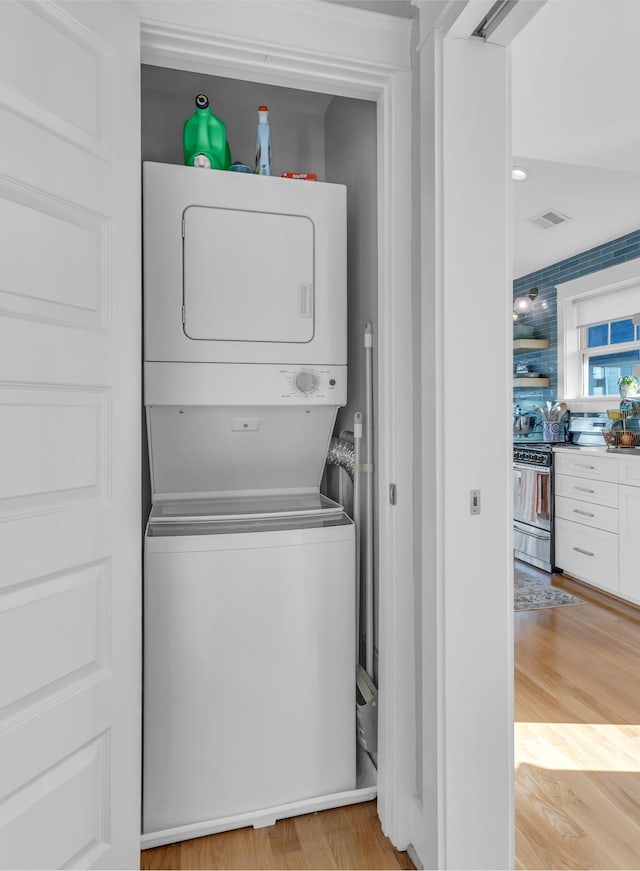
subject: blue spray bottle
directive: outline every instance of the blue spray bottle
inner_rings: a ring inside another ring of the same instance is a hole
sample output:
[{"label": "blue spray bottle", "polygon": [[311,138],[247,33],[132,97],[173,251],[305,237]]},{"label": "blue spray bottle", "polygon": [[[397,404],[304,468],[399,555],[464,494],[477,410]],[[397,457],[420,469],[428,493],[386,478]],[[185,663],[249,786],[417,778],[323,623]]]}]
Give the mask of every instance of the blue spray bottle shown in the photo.
[{"label": "blue spray bottle", "polygon": [[258,106],[258,118],[255,165],[255,173],[270,176],[271,174],[271,157],[270,153],[271,145],[270,127],[267,106]]}]

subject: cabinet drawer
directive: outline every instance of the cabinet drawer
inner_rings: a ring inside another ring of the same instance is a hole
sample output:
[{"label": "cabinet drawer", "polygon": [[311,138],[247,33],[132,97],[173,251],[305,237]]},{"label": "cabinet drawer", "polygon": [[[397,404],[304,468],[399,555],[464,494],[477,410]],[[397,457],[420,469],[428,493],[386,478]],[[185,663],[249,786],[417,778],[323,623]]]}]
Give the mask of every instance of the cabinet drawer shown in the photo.
[{"label": "cabinet drawer", "polygon": [[619,457],[619,462],[618,470],[619,478],[619,483],[634,486],[640,487],[640,451],[637,455],[626,457]]},{"label": "cabinet drawer", "polygon": [[618,484],[605,481],[588,479],[571,475],[559,474],[557,469],[554,480],[556,498],[560,496],[614,508],[618,507]]},{"label": "cabinet drawer", "polygon": [[598,456],[577,450],[573,452],[556,452],[555,457],[555,468],[557,473],[582,477],[597,480],[617,482],[618,478],[618,470],[617,457]]},{"label": "cabinet drawer", "polygon": [[571,521],[557,519],[555,526],[555,561],[557,566],[569,574],[605,590],[618,593],[618,536],[613,533],[591,528]]},{"label": "cabinet drawer", "polygon": [[560,518],[582,524],[613,533],[618,533],[618,508],[588,503],[556,494],[555,505],[556,518]]}]

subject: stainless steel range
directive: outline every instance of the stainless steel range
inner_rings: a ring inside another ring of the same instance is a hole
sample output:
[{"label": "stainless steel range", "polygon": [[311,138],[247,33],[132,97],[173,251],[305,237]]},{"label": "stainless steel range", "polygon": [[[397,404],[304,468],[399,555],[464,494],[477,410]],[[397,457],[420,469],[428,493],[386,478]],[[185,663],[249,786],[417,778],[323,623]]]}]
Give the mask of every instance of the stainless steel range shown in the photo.
[{"label": "stainless steel range", "polygon": [[553,454],[550,444],[529,442],[528,444],[513,444],[514,528],[514,554],[516,558],[549,572],[553,570],[554,556],[553,529]]}]

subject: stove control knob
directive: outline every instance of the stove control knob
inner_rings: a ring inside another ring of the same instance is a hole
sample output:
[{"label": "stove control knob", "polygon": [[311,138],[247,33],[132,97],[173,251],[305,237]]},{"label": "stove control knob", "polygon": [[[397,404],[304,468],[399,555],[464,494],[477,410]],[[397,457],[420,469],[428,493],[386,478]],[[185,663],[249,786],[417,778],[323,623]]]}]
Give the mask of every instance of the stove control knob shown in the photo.
[{"label": "stove control knob", "polygon": [[302,393],[306,395],[313,393],[318,389],[318,381],[317,377],[314,373],[307,371],[300,371],[296,377],[295,382],[296,388]]}]

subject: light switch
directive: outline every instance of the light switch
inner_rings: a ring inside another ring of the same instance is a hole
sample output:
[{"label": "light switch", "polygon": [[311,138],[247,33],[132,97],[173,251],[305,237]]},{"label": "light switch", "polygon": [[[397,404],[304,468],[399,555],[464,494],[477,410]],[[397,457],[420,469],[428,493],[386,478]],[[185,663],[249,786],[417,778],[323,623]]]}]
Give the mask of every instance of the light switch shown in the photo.
[{"label": "light switch", "polygon": [[480,514],[481,510],[480,505],[480,490],[470,490],[470,511],[471,515],[476,515]]}]

